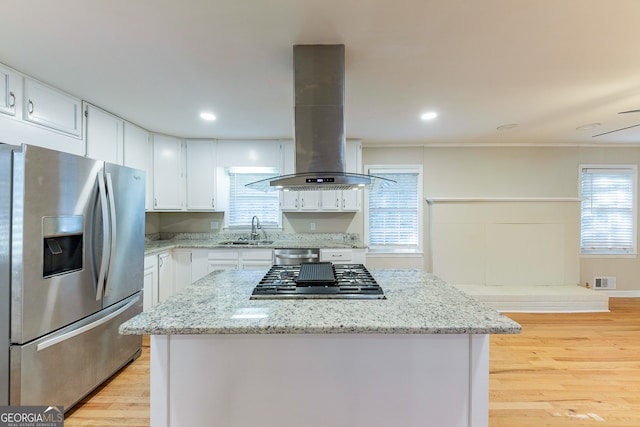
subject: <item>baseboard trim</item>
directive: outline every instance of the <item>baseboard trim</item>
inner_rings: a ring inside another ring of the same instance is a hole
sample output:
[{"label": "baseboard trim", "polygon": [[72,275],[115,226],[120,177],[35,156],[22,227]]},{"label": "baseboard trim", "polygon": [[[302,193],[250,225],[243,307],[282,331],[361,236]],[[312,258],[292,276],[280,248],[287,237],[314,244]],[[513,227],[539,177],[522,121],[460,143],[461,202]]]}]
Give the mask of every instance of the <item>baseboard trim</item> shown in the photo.
[{"label": "baseboard trim", "polygon": [[640,298],[640,290],[598,290],[597,293],[603,293],[612,298]]},{"label": "baseboard trim", "polygon": [[458,288],[471,296],[501,312],[554,313],[609,312],[609,294],[602,290],[597,291],[576,286],[556,286],[514,287],[459,285]]}]

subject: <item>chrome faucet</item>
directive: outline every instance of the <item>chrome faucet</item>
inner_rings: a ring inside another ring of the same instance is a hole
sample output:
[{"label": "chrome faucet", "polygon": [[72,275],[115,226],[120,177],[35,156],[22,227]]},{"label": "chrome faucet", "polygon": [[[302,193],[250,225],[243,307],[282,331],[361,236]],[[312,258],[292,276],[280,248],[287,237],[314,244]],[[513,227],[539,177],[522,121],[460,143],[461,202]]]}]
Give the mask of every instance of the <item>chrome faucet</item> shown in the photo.
[{"label": "chrome faucet", "polygon": [[253,216],[251,224],[251,231],[250,238],[251,240],[255,240],[258,238],[259,234],[257,230],[261,229],[260,221],[259,220],[257,216]]}]

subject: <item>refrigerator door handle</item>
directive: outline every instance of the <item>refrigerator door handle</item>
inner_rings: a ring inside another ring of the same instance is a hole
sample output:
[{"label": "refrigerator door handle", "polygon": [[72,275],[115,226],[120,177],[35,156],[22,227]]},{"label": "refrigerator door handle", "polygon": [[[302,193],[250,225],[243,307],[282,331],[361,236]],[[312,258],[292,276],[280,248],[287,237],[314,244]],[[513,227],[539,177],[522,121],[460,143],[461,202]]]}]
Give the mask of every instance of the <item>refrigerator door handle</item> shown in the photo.
[{"label": "refrigerator door handle", "polygon": [[108,238],[110,235],[110,223],[108,216],[107,193],[104,178],[100,171],[97,176],[99,193],[101,203],[102,213],[103,243],[102,241],[102,254],[96,289],[96,300],[100,300],[103,295],[104,282],[107,274],[108,253],[107,251],[109,242]]},{"label": "refrigerator door handle", "polygon": [[111,173],[106,173],[107,195],[109,202],[110,213],[109,217],[110,229],[110,253],[107,273],[104,292],[104,297],[109,294],[111,283],[111,272],[115,256],[116,244],[116,231],[117,223],[114,190]]},{"label": "refrigerator door handle", "polygon": [[36,349],[37,351],[41,351],[47,348],[77,336],[106,323],[123,313],[139,301],[135,299],[112,313],[93,322],[71,331],[52,338],[37,344]]}]

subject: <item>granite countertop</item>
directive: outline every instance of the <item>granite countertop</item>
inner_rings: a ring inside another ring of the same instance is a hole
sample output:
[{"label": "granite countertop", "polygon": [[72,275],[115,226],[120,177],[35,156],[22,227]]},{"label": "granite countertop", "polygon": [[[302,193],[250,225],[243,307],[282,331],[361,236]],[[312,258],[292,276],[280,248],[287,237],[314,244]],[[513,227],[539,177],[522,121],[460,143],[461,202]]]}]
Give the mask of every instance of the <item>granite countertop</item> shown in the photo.
[{"label": "granite countertop", "polygon": [[266,271],[254,270],[217,270],[146,312],[140,314],[121,325],[120,330],[122,334],[178,335],[187,334],[316,334],[339,333],[414,334],[514,334],[520,332],[520,325],[502,314],[467,295],[437,277],[415,270],[375,270],[371,272],[385,292],[387,300],[324,300],[320,299],[268,300],[249,300],[250,295],[255,285],[264,275]]},{"label": "granite countertop", "polygon": [[356,235],[351,234],[337,233],[278,233],[268,234],[266,240],[273,243],[255,245],[248,241],[246,245],[233,244],[235,245],[224,244],[225,242],[237,240],[241,237],[246,239],[245,233],[223,233],[211,235],[204,233],[184,233],[160,239],[153,240],[147,239],[145,243],[145,256],[176,248],[224,248],[229,249],[264,248],[268,249],[281,248],[367,248]]}]

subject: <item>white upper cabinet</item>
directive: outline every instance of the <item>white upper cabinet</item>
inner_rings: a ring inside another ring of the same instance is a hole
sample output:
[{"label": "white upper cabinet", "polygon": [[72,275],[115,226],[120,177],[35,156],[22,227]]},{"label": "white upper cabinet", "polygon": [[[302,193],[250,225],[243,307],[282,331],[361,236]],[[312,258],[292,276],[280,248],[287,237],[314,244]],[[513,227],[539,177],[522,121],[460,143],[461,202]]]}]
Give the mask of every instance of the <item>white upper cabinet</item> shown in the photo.
[{"label": "white upper cabinet", "polygon": [[189,140],[183,141],[174,137],[157,134],[153,134],[153,205],[153,210],[186,211],[218,211],[219,205],[216,195],[216,174],[217,142],[212,140]]},{"label": "white upper cabinet", "polygon": [[299,209],[302,211],[308,211],[317,212],[320,208],[320,192],[316,191],[298,191]]},{"label": "white upper cabinet", "polygon": [[25,77],[24,82],[24,104],[23,119],[36,124],[58,131],[78,137],[81,137],[81,128],[82,124],[81,115],[81,100],[30,78]]},{"label": "white upper cabinet", "polygon": [[187,210],[212,211],[216,209],[216,184],[215,180],[216,170],[216,151],[217,145],[215,141],[209,140],[185,140],[186,162],[186,170]]},{"label": "white upper cabinet", "polygon": [[[362,153],[362,142],[359,140],[349,140],[346,142],[345,155],[345,162],[346,172],[363,174]],[[340,209],[343,211],[360,211],[361,207],[362,196],[363,190],[345,190],[341,192],[341,204]]]},{"label": "white upper cabinet", "polygon": [[320,191],[321,197],[320,201],[321,205],[323,211],[340,211],[341,206],[342,202],[341,197],[341,191],[331,190]]},{"label": "white upper cabinet", "polygon": [[360,211],[361,207],[362,195],[362,190],[345,190],[341,192],[341,211]]},{"label": "white upper cabinet", "polygon": [[124,122],[123,120],[92,105],[84,103],[84,107],[86,124],[85,127],[86,156],[90,158],[101,160],[112,163],[122,165],[124,164]]},{"label": "white upper cabinet", "polygon": [[[57,112],[57,102],[47,99],[52,97],[56,99],[69,97],[68,95],[40,83],[5,65],[0,64],[0,141],[14,145],[29,144],[69,153],[81,156],[85,155],[86,149],[84,139],[81,134],[82,121],[80,100],[71,97],[74,107],[70,108],[65,105],[66,113]],[[26,114],[29,107],[36,108],[31,115]],[[30,89],[30,96],[26,96],[25,85]],[[32,104],[27,103],[31,100]]]},{"label": "white upper cabinet", "polygon": [[[362,190],[330,190],[326,191],[322,191],[321,206],[321,211],[333,211],[352,212],[359,211],[361,207],[362,194]],[[362,145],[360,140],[347,140],[345,148],[345,171],[351,173],[362,173]]]},{"label": "white upper cabinet", "polygon": [[184,188],[183,167],[182,142],[180,139],[165,135],[153,134],[153,185],[154,201],[153,206],[154,210],[183,210],[184,206]]},{"label": "white upper cabinet", "polygon": [[[304,211],[325,212],[353,212],[361,210],[362,190],[325,190],[323,191],[284,191],[281,200],[281,210],[285,212],[300,212]],[[360,140],[347,140],[345,150],[345,166],[346,172],[355,173],[362,173],[362,145]],[[295,147],[293,142],[288,142],[283,145],[284,151],[284,173],[289,174],[294,173],[295,167]]]},{"label": "white upper cabinet", "polygon": [[320,192],[316,191],[283,191],[281,199],[281,211],[300,212],[304,211],[311,212],[316,212],[320,211]]},{"label": "white upper cabinet", "polygon": [[298,199],[299,192],[295,191],[282,191],[282,195],[280,204],[281,210],[285,212],[294,211],[298,211],[299,200]]},{"label": "white upper cabinet", "polygon": [[142,128],[131,123],[124,121],[124,165],[126,166],[145,171],[146,192],[145,205],[145,209],[149,210],[153,209],[153,181],[152,154],[151,143],[149,140],[149,132]]},{"label": "white upper cabinet", "polygon": [[0,113],[6,114],[12,116],[16,115],[17,108],[16,108],[18,96],[20,95],[19,91],[20,87],[20,76],[15,72],[7,67],[0,65]]}]

